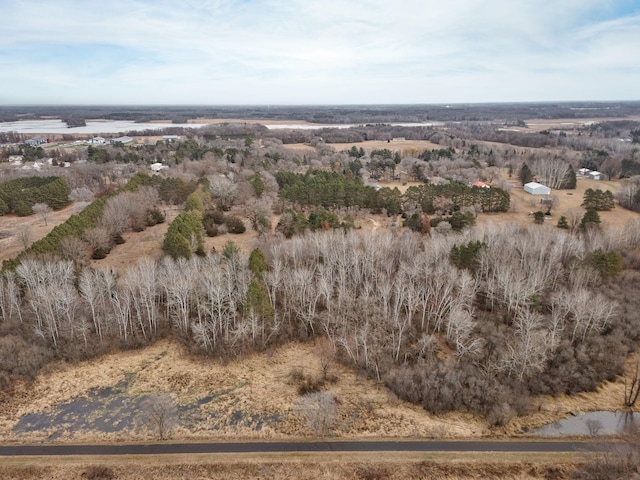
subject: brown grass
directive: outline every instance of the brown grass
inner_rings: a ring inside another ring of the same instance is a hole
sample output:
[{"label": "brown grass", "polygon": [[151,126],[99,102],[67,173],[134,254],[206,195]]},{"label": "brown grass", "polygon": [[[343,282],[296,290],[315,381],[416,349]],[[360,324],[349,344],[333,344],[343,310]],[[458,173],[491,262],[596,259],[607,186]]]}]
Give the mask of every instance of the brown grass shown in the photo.
[{"label": "brown grass", "polygon": [[23,246],[19,242],[15,236],[15,230],[18,225],[27,225],[31,226],[33,235],[33,241],[39,240],[45,236],[56,226],[63,223],[72,215],[79,212],[86,204],[82,203],[80,204],[72,204],[60,210],[56,211],[50,213],[46,225],[39,215],[33,215],[26,217],[18,217],[14,215],[10,215],[0,216],[0,234],[2,234],[0,240],[0,261],[10,259],[16,256],[23,250]]},{"label": "brown grass", "polygon": [[[215,401],[202,405],[203,420],[190,428],[176,428],[174,439],[225,438],[278,438],[311,434],[295,407],[295,402],[299,397],[297,383],[290,378],[292,369],[300,369],[308,377],[321,376],[321,359],[326,357],[326,346],[319,340],[316,345],[293,343],[263,354],[256,354],[224,365],[212,359],[192,357],[171,341],[162,341],[145,349],[115,353],[76,365],[54,362],[31,383],[17,386],[14,397],[0,406],[0,438],[13,441],[33,441],[46,439],[50,432],[43,431],[17,435],[12,429],[24,414],[45,412],[53,407],[83,396],[92,389],[113,386],[129,377],[127,395],[135,396],[153,392],[168,392],[178,404],[186,405],[210,395],[216,396]],[[330,368],[330,374],[337,377],[337,382],[324,386],[335,394],[340,403],[340,419],[332,433],[337,436],[360,438],[397,437],[451,438],[456,437],[476,437],[488,433],[484,422],[470,414],[452,414],[433,417],[419,407],[399,400],[384,387],[360,376],[357,372],[334,362]],[[229,420],[237,411],[271,417],[275,415],[281,420],[274,424],[266,423],[260,431],[241,423],[235,425]],[[73,439],[79,441],[146,439],[146,432],[127,432],[107,435],[90,432],[74,432]],[[71,434],[66,432],[61,440],[69,440]]]},{"label": "brown grass", "polygon": [[374,140],[355,143],[332,143],[328,144],[338,151],[349,150],[354,146],[358,149],[362,147],[367,152],[378,149],[388,149],[394,152],[415,149],[419,154],[424,150],[441,149],[447,147],[424,140],[416,140],[394,141],[389,142],[382,140]]},{"label": "brown grass", "polygon": [[[539,197],[526,193],[517,178],[508,179],[505,171],[504,178],[513,186],[510,193],[512,207],[510,212],[479,215],[477,221],[478,225],[490,222],[498,223],[507,222],[514,222],[525,225],[533,223],[533,217],[529,214],[538,210],[545,210],[544,206],[540,205]],[[545,226],[555,228],[559,219],[567,210],[580,207],[583,201],[585,191],[589,188],[605,190],[610,190],[615,194],[620,187],[620,182],[616,180],[612,181],[598,181],[578,176],[576,190],[552,190],[551,195],[557,197],[558,204],[552,210],[552,219],[545,222]],[[640,217],[638,213],[616,206],[612,211],[599,212],[603,228],[621,228]]]},{"label": "brown grass", "polygon": [[179,479],[217,480],[256,479],[344,480],[423,479],[460,480],[473,479],[502,479],[525,480],[556,478],[568,478],[574,467],[584,461],[579,455],[522,455],[496,454],[487,460],[486,455],[470,454],[410,454],[389,452],[372,454],[353,453],[345,454],[285,454],[240,456],[236,455],[176,455],[145,457],[50,457],[10,458],[0,466],[0,476],[5,480],[43,479],[60,480],[90,478],[91,473],[108,472],[117,480],[139,480],[152,478],[156,480]]}]

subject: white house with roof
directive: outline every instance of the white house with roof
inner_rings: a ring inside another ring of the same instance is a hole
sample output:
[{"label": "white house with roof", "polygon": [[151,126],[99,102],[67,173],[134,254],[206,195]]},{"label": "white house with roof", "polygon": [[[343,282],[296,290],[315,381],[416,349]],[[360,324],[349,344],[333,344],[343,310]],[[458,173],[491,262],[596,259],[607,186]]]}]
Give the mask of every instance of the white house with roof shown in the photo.
[{"label": "white house with roof", "polygon": [[39,136],[41,137],[36,137],[28,139],[24,143],[30,146],[36,147],[49,141],[48,138]]},{"label": "white house with roof", "polygon": [[588,175],[589,179],[594,180],[604,180],[605,178],[605,174],[602,173],[597,171],[592,171],[588,173]]},{"label": "white house with roof", "polygon": [[542,184],[535,182],[530,182],[524,185],[524,190],[528,193],[535,195],[548,195],[552,192],[550,188]]},{"label": "white house with roof", "polygon": [[112,144],[120,143],[123,144],[133,143],[133,138],[129,136],[124,136],[116,138],[110,140],[111,145]]},{"label": "white house with roof", "polygon": [[93,137],[90,141],[90,143],[95,144],[105,144],[106,142],[105,138],[104,138],[100,136],[95,136],[97,137]]},{"label": "white house with roof", "polygon": [[156,173],[164,169],[170,168],[166,165],[161,164],[163,163],[158,162],[150,165],[150,169],[154,172],[156,172]]}]

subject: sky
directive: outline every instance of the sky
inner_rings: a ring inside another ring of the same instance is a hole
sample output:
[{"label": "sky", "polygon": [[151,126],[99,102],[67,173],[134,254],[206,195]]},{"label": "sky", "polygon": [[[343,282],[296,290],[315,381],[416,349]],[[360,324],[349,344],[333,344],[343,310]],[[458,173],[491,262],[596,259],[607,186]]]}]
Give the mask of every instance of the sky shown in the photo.
[{"label": "sky", "polygon": [[640,0],[158,0],[0,0],[0,105],[44,104],[227,105],[411,104],[449,103],[640,100]]}]

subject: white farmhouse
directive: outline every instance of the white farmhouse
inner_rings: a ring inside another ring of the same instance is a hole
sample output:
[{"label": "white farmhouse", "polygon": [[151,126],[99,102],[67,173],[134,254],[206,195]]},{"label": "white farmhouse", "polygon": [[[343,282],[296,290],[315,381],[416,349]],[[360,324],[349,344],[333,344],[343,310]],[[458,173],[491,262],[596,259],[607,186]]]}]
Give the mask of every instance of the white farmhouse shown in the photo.
[{"label": "white farmhouse", "polygon": [[524,190],[528,193],[535,195],[548,195],[551,193],[551,189],[544,185],[540,184],[536,182],[531,182],[524,185]]},{"label": "white farmhouse", "polygon": [[154,172],[158,172],[164,169],[166,169],[169,167],[166,165],[161,164],[163,163],[158,162],[150,165],[150,169]]}]

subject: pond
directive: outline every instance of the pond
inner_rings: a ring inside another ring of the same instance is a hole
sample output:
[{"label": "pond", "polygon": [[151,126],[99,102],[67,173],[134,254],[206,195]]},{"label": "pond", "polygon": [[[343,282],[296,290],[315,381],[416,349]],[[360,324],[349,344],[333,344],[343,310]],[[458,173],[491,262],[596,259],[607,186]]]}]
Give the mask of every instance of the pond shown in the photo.
[{"label": "pond", "polygon": [[25,134],[51,134],[55,133],[62,134],[94,134],[123,133],[133,131],[157,130],[174,127],[189,128],[198,128],[206,125],[193,123],[185,124],[159,123],[136,123],[132,121],[109,120],[107,121],[87,121],[86,126],[78,127],[68,127],[66,123],[59,119],[52,119],[50,120],[25,120],[13,122],[0,122],[0,133],[11,132],[15,132]]},{"label": "pond", "polygon": [[[132,121],[114,120],[87,120],[85,126],[79,127],[68,127],[66,123],[59,119],[49,119],[47,120],[24,120],[12,122],[0,122],[0,133],[13,132],[24,134],[51,134],[55,133],[64,134],[99,134],[122,133],[135,131],[156,130],[174,127],[187,128],[198,128],[207,126],[207,124],[191,123],[178,124],[168,123],[136,123]],[[310,129],[333,128],[348,128],[358,126],[354,124],[326,125],[300,124],[270,124],[264,125],[269,129]],[[396,126],[414,127],[423,126],[434,126],[437,122],[430,123],[394,123],[389,125]]]},{"label": "pond", "polygon": [[585,436],[608,435],[615,435],[624,433],[627,431],[640,428],[640,413],[636,412],[625,412],[596,411],[576,415],[528,432],[533,435],[544,437]]}]

